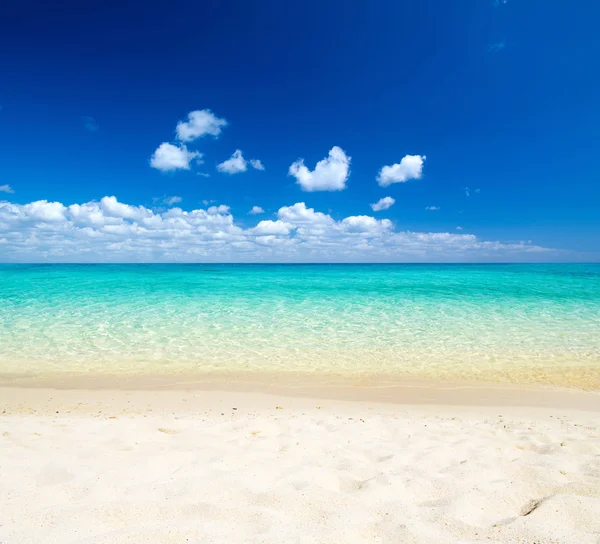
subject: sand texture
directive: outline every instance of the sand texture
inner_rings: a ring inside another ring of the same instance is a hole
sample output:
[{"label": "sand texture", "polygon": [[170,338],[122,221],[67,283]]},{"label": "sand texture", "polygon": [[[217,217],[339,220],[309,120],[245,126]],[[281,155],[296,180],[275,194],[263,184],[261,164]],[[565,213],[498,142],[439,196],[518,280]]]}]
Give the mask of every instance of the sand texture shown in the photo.
[{"label": "sand texture", "polygon": [[101,393],[39,393],[29,393],[19,402],[18,392],[4,393],[0,423],[0,540],[1,544],[200,543],[457,543],[600,544],[600,429],[598,413],[557,408],[422,406],[303,399],[254,394],[193,394],[177,391],[161,393],[160,398],[147,393]]}]

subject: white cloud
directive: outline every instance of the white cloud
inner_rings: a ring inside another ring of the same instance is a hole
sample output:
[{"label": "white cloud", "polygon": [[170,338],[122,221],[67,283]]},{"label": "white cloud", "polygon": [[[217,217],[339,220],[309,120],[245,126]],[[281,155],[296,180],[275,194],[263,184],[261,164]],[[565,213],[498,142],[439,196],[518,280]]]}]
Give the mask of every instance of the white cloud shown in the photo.
[{"label": "white cloud", "polygon": [[456,230],[462,230],[464,229],[460,226],[458,226],[457,225]]},{"label": "white cloud", "polygon": [[261,171],[265,169],[260,160],[252,159],[248,161],[244,158],[241,150],[237,149],[230,158],[217,165],[217,170],[220,172],[230,174],[234,174],[246,172],[248,168],[249,163],[253,168]]},{"label": "white cloud", "polygon": [[425,209],[429,211],[436,211],[440,210],[440,207],[434,206],[427,206]]},{"label": "white cloud", "polygon": [[196,175],[203,177],[210,177],[210,174],[201,172],[196,172]]},{"label": "white cloud", "polygon": [[280,208],[277,215],[279,219],[296,225],[325,226],[332,225],[334,222],[330,216],[321,212],[317,212],[312,208],[307,208],[304,202],[294,204],[293,206],[285,206]]},{"label": "white cloud", "polygon": [[373,211],[376,211],[374,212],[385,210],[390,208],[395,203],[395,199],[391,197],[387,196],[387,197],[382,198],[377,202],[370,205]]},{"label": "white cloud", "polygon": [[349,168],[351,160],[340,147],[334,146],[329,152],[328,157],[318,162],[314,171],[310,171],[304,164],[304,160],[300,159],[293,163],[289,169],[289,174],[295,177],[298,183],[304,191],[336,191],[346,189],[346,182],[350,173]]},{"label": "white cloud", "polygon": [[175,204],[183,202],[182,201],[182,197],[178,196],[173,196],[169,197],[164,197],[163,201],[167,206],[171,206]]},{"label": "white cloud", "polygon": [[393,225],[391,221],[387,219],[379,220],[369,216],[351,216],[341,220],[341,226],[346,232],[350,232],[366,234],[371,236],[375,236],[391,229]]},{"label": "white cloud", "polygon": [[407,155],[402,158],[401,162],[388,166],[383,166],[378,175],[377,180],[380,186],[386,187],[393,183],[405,182],[411,179],[421,179],[423,166],[426,156],[424,155]]},{"label": "white cloud", "polygon": [[179,169],[190,170],[190,162],[194,159],[198,160],[195,162],[201,163],[201,158],[203,154],[197,151],[188,151],[185,145],[177,146],[164,141],[155,151],[150,160],[150,166],[164,172],[177,170]]},{"label": "white cloud", "polygon": [[6,184],[4,185],[0,185],[0,192],[4,192],[7,193],[12,194],[15,192],[10,185]]},{"label": "white cloud", "polygon": [[188,118],[187,122],[181,121],[178,123],[176,128],[177,138],[183,142],[190,142],[200,137],[207,135],[218,136],[223,128],[227,125],[227,120],[217,117],[208,109],[192,111],[188,114]]},{"label": "white cloud", "polygon": [[264,209],[262,207],[258,206],[253,206],[249,212],[248,213],[252,215],[262,214],[264,213]]},{"label": "white cloud", "polygon": [[140,221],[152,216],[152,212],[143,206],[132,206],[121,203],[113,196],[105,196],[100,201],[100,207],[104,214],[106,216],[124,219],[128,219],[134,221]]},{"label": "white cloud", "polygon": [[63,221],[65,217],[66,207],[62,204],[58,202],[49,202],[45,200],[30,203],[23,206],[22,209],[25,215],[33,220],[37,220],[43,222],[58,222]]},{"label": "white cloud", "polygon": [[264,220],[259,222],[257,226],[249,230],[252,234],[263,235],[288,235],[293,228],[296,228],[290,224],[280,220],[275,221],[269,220]]},{"label": "white cloud", "polygon": [[230,158],[221,163],[217,165],[217,170],[220,172],[230,174],[230,175],[247,171],[247,162],[244,158],[241,150],[237,149]]},{"label": "white cloud", "polygon": [[212,215],[219,214],[229,214],[230,208],[229,206],[225,205],[221,205],[217,206],[212,206],[207,209],[207,212]]},{"label": "white cloud", "polygon": [[337,221],[328,214],[316,211],[302,202],[279,208],[276,220],[264,220],[247,229],[236,223],[228,206],[222,205],[188,211],[175,207],[160,211],[119,202],[113,195],[96,201],[66,206],[59,202],[37,201],[22,205],[0,200],[0,259],[15,262],[331,262],[471,261],[502,260],[508,261],[554,259],[561,254],[524,241],[514,242],[484,241],[471,234],[440,232],[413,232],[396,230],[392,221],[368,216],[350,216]]},{"label": "white cloud", "polygon": [[251,159],[249,162],[253,168],[264,172],[265,168],[261,161],[257,159]]}]

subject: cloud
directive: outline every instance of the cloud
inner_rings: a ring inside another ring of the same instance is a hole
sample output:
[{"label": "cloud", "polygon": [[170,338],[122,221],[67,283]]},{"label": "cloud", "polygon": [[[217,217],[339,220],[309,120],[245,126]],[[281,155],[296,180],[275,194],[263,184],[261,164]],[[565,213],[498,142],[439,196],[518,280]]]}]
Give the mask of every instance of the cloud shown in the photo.
[{"label": "cloud", "polygon": [[505,41],[499,41],[493,43],[488,46],[488,52],[493,53],[497,53],[503,50],[506,46],[506,45]]},{"label": "cloud", "polygon": [[229,159],[217,165],[217,170],[222,173],[231,174],[246,172],[249,164],[255,169],[260,170],[265,170],[260,160],[255,159],[251,159],[248,161],[244,158],[241,150],[237,149]]},{"label": "cloud", "polygon": [[84,116],[83,118],[84,126],[88,131],[92,132],[96,132],[99,130],[99,126],[95,119],[92,117],[88,116]]},{"label": "cloud", "polygon": [[252,234],[263,235],[282,235],[287,236],[293,228],[295,228],[292,224],[279,220],[275,221],[269,220],[264,220],[259,222],[257,226],[249,230]]},{"label": "cloud", "polygon": [[217,206],[212,206],[207,209],[207,212],[212,215],[219,214],[229,214],[230,210],[230,207],[226,205],[221,205]]},{"label": "cloud", "polygon": [[228,124],[226,120],[215,116],[211,110],[206,109],[189,112],[187,121],[180,121],[176,127],[177,138],[183,142],[190,142],[206,135],[211,135],[216,137],[220,134],[222,129]]},{"label": "cloud", "polygon": [[318,162],[314,171],[310,171],[304,164],[304,159],[299,159],[292,164],[289,169],[289,174],[295,177],[302,190],[310,192],[315,191],[338,191],[346,188],[346,182],[349,176],[350,172],[349,168],[351,159],[340,147],[334,146],[329,152],[328,157]]},{"label": "cloud", "polygon": [[12,194],[15,192],[10,185],[6,184],[4,185],[0,185],[0,192],[2,192]]},{"label": "cloud", "polygon": [[429,211],[436,211],[440,210],[440,207],[436,206],[427,206],[425,209]]},{"label": "cloud", "polygon": [[237,149],[230,158],[221,163],[217,165],[217,170],[222,173],[226,173],[231,175],[247,171],[247,161],[243,157],[241,150]]},{"label": "cloud", "polygon": [[210,174],[202,172],[196,172],[197,177],[198,176],[205,177],[210,177]]},{"label": "cloud", "polygon": [[262,214],[264,213],[264,209],[262,207],[258,206],[253,206],[249,212],[248,213],[252,215]]},{"label": "cloud", "polygon": [[285,206],[280,208],[277,214],[279,219],[289,222],[293,224],[303,226],[307,225],[314,226],[329,226],[333,224],[333,219],[328,215],[321,212],[317,212],[312,208],[307,208],[304,202],[294,204],[293,206]]},{"label": "cloud", "polygon": [[393,183],[400,183],[405,182],[411,179],[421,179],[423,166],[426,156],[424,155],[407,155],[402,158],[401,162],[388,166],[383,166],[378,175],[377,180],[380,186],[386,187]]},{"label": "cloud", "polygon": [[482,261],[555,260],[560,253],[537,246],[525,241],[507,242],[481,240],[472,234],[441,232],[415,232],[398,230],[390,220],[363,215],[347,217],[337,220],[330,215],[308,207],[302,202],[279,208],[275,220],[263,220],[248,228],[236,222],[229,207],[222,204],[203,209],[184,210],[179,207],[158,210],[122,203],[113,196],[107,196],[98,201],[69,205],[43,200],[20,205],[0,200],[0,259],[12,262],[325,262]]},{"label": "cloud", "polygon": [[201,159],[203,154],[197,151],[188,151],[185,145],[177,146],[164,141],[154,152],[150,160],[150,166],[164,172],[177,170],[181,169],[186,170],[190,170],[190,162],[195,158],[197,163],[202,163]]},{"label": "cloud", "polygon": [[391,197],[387,196],[387,197],[382,198],[377,202],[370,205],[373,211],[376,211],[374,212],[385,210],[390,208],[395,203],[395,199]]},{"label": "cloud", "polygon": [[464,229],[460,226],[458,226],[457,225],[456,230],[462,230]]},{"label": "cloud", "polygon": [[178,196],[169,196],[171,197],[166,197],[162,200],[167,206],[171,206],[175,204],[183,202],[182,201],[182,197]]}]

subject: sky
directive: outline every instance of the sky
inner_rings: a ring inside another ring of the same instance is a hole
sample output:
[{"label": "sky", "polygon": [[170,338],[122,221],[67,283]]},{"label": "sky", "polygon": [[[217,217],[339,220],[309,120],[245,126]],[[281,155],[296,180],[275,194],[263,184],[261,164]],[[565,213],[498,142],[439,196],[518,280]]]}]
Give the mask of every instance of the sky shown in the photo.
[{"label": "sky", "polygon": [[2,4],[0,19],[0,262],[403,262],[600,261],[600,69],[599,3],[583,0],[576,7],[562,0],[397,0],[368,2],[327,0],[297,2],[212,0],[204,1],[21,1]]}]

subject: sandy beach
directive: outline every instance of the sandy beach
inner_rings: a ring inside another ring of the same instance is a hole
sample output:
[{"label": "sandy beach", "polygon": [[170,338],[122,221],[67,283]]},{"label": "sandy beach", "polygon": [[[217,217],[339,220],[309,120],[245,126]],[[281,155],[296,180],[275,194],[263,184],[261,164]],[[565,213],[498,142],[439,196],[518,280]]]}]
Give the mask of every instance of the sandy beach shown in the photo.
[{"label": "sandy beach", "polygon": [[[253,391],[181,390],[94,390],[3,387],[0,391],[0,543],[38,543],[335,542],[587,544],[600,543],[600,398],[597,393],[532,389],[450,389],[400,396],[406,403],[372,390],[350,399],[339,390],[315,397]],[[391,402],[377,402],[378,395]]]}]

